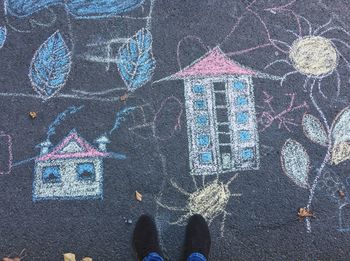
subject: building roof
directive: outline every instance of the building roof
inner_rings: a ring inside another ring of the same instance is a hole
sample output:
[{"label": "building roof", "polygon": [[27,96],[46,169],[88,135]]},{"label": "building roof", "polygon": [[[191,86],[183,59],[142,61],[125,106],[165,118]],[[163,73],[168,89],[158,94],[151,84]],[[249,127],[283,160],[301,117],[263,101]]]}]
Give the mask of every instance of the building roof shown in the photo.
[{"label": "building roof", "polygon": [[256,71],[243,66],[227,57],[223,51],[218,47],[216,47],[210,51],[200,58],[195,61],[191,64],[180,71],[170,76],[165,78],[158,81],[168,80],[172,80],[190,78],[204,78],[226,76],[231,76],[244,75],[257,77],[262,78],[268,78],[276,80],[280,79],[279,77],[273,76]]},{"label": "building roof", "polygon": [[109,156],[109,153],[101,152],[95,148],[82,138],[78,134],[75,130],[72,130],[67,137],[63,139],[63,141],[56,146],[48,153],[37,158],[37,161],[44,161],[56,159],[65,159],[95,157],[105,157]]}]

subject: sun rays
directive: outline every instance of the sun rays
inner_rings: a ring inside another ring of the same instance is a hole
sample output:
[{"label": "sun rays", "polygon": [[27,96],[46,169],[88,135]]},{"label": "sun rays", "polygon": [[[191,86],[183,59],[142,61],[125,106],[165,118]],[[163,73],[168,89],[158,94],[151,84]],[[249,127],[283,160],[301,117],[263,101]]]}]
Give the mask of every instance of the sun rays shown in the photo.
[{"label": "sun rays", "polygon": [[[283,86],[288,77],[296,74],[300,74],[305,76],[304,84],[303,85],[304,91],[307,91],[309,83],[315,81],[319,93],[323,98],[327,99],[328,97],[323,88],[322,80],[330,76],[335,77],[336,98],[340,95],[341,87],[341,79],[338,70],[340,64],[340,60],[343,60],[350,73],[350,63],[343,54],[340,47],[342,46],[350,50],[350,45],[342,38],[345,37],[350,36],[350,32],[339,26],[332,26],[333,22],[332,18],[326,23],[314,29],[311,23],[305,18],[301,16],[301,18],[307,23],[307,34],[302,34],[302,29],[297,33],[291,30],[285,30],[290,34],[294,35],[296,39],[290,43],[279,41],[277,42],[287,47],[287,51],[283,52],[288,56],[284,59],[278,59],[265,66],[265,70],[276,64],[283,63],[291,67],[291,70],[283,75],[279,85]],[[340,33],[338,38],[329,35],[335,32]]]}]

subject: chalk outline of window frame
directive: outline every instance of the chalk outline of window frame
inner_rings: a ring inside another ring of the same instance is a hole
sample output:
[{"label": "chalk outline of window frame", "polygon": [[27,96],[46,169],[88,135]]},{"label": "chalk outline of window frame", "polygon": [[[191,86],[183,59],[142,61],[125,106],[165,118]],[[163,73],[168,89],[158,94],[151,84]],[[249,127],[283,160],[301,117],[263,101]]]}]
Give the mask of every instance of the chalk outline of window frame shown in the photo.
[{"label": "chalk outline of window frame", "polygon": [[[45,184],[54,184],[61,183],[62,181],[61,174],[61,170],[60,165],[52,165],[48,166],[44,166],[41,170],[42,170],[42,182]],[[58,169],[58,173],[59,175],[57,181],[56,180],[52,182],[53,181],[46,180],[46,178],[44,176],[44,171],[49,168],[56,168]]]},{"label": "chalk outline of window frame", "polygon": [[[76,167],[77,181],[82,182],[94,182],[96,181],[96,177],[95,164],[92,162],[86,162],[82,163],[78,163]],[[80,165],[83,165],[88,164],[92,165],[93,169],[93,179],[91,179],[91,175],[89,178],[82,178],[80,175],[82,174],[79,174],[78,169]]]}]

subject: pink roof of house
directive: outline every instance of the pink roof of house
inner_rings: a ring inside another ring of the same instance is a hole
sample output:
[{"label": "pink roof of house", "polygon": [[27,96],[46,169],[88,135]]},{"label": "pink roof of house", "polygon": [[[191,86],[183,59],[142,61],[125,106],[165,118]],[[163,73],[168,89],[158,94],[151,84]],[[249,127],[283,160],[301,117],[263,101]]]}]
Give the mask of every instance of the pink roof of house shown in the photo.
[{"label": "pink roof of house", "polygon": [[[99,151],[92,146],[86,141],[78,135],[76,131],[72,131],[68,136],[49,153],[37,158],[37,161],[44,161],[56,159],[67,159],[74,158],[101,157],[105,157],[109,155],[109,153]],[[82,150],[78,152],[62,152],[62,148],[63,150],[71,141],[75,141],[79,146]]]},{"label": "pink roof of house", "polygon": [[218,46],[204,56],[200,58],[185,68],[173,75],[171,78],[182,78],[195,77],[212,76],[235,75],[253,75],[257,74],[255,71],[245,68],[229,59],[222,51]]}]

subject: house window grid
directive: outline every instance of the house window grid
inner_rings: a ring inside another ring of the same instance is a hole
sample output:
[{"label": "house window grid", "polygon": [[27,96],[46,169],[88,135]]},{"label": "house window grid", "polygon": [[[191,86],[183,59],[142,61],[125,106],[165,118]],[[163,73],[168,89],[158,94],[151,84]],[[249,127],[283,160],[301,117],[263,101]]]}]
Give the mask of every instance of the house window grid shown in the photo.
[{"label": "house window grid", "polygon": [[[250,78],[239,77],[235,77],[229,80],[231,85],[236,81],[240,81],[245,82],[246,88],[239,90],[231,87],[231,100],[235,102],[239,96],[243,96],[247,97],[248,101],[248,105],[238,106],[231,106],[231,116],[233,117],[232,122],[233,142],[236,146],[234,148],[234,158],[236,161],[235,163],[238,168],[244,167],[244,165],[248,163],[243,161],[242,162],[241,153],[245,148],[253,148],[254,157],[257,152],[257,135],[256,130],[254,126],[254,122],[255,112],[252,89],[252,83]],[[247,111],[249,116],[247,123],[240,124],[236,123],[236,117],[237,113]],[[240,131],[249,129],[251,136],[250,141],[241,142],[240,137]],[[250,161],[254,161],[254,158]]]},{"label": "house window grid", "polygon": [[[188,88],[186,88],[186,113],[190,123],[192,123],[187,125],[188,136],[191,141],[189,144],[190,154],[190,165],[192,172],[192,174],[196,175],[205,173],[208,174],[215,172],[217,163],[216,162],[216,158],[212,140],[213,135],[212,124],[212,120],[211,109],[212,105],[211,100],[211,92],[210,88],[209,81],[205,79],[197,80],[190,80],[185,83]],[[210,138],[210,144],[207,146],[198,146],[197,141],[197,137],[202,134],[208,134]],[[208,125],[203,126],[199,126],[195,123],[196,117],[204,113],[202,112],[206,112],[208,116]],[[202,152],[212,152],[212,162],[208,164],[201,164],[199,157]],[[193,105],[194,101],[199,99],[203,99],[207,105],[205,110],[195,110]],[[205,90],[203,93],[195,93],[193,90],[194,85],[198,84],[203,86]]]}]

